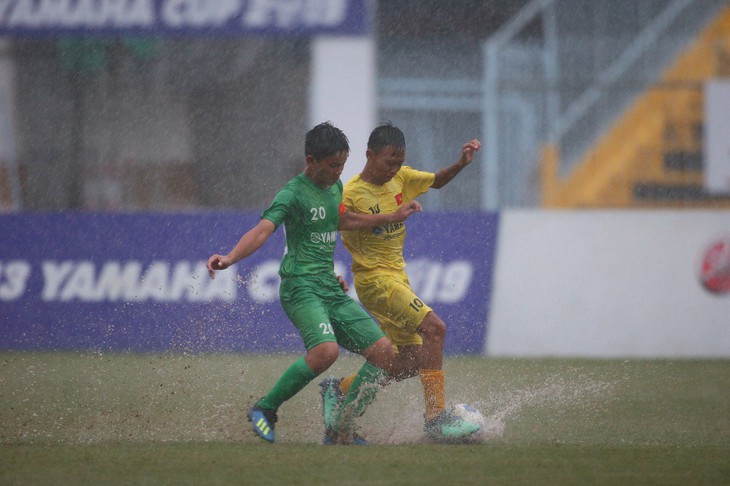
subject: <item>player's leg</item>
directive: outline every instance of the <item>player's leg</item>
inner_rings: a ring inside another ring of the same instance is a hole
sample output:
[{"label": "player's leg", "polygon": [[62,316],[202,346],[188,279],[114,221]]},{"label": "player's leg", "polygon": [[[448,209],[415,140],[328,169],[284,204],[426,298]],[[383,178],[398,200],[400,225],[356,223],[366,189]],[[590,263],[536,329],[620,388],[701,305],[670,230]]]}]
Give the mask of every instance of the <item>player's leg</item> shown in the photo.
[{"label": "player's leg", "polygon": [[418,361],[419,375],[423,386],[425,406],[425,417],[428,422],[441,414],[445,409],[445,376],[443,368],[443,353],[446,330],[444,322],[437,316],[435,312],[431,311],[425,317],[416,330],[422,338],[423,343],[418,350]]},{"label": "player's leg", "polygon": [[[396,365],[392,369],[390,374],[388,383],[400,381],[419,375],[420,363],[420,345],[413,345],[409,346],[399,346],[396,351],[395,360]],[[357,374],[357,372],[342,378],[328,377],[319,384],[322,388],[322,393],[330,393],[334,396],[344,397],[348,392]]]},{"label": "player's leg", "polygon": [[421,357],[421,345],[417,345],[413,344],[409,345],[402,345],[396,346],[396,369],[394,370],[393,379],[395,381],[401,381],[418,375],[419,373]]},{"label": "player's leg", "polygon": [[[423,344],[413,344],[415,332],[394,326],[390,319],[383,319],[385,331],[391,342],[397,346],[397,351],[395,365],[391,370],[391,380],[398,381],[419,375],[423,385],[426,420],[431,420],[443,412],[445,408],[444,375],[443,366],[443,349],[445,337],[445,324],[433,311],[429,311],[416,329],[417,335],[422,339]],[[343,394],[347,393],[355,375],[353,374],[339,381],[339,391]]]},{"label": "player's leg", "polygon": [[392,369],[395,358],[395,353],[387,338],[383,336],[375,343],[361,353],[366,359],[366,363],[360,368],[341,404],[334,422],[333,429],[338,434],[337,442],[341,444],[352,443],[354,437],[355,419],[362,416],[368,407],[375,399],[378,391],[388,380],[389,375],[387,370]]},{"label": "player's leg", "polygon": [[439,441],[458,441],[478,431],[480,426],[452,415],[446,408],[445,399],[445,373],[443,369],[443,353],[446,330],[445,324],[434,312],[430,310],[416,329],[424,343],[418,349],[419,369],[419,375],[423,388],[425,407],[425,431],[433,439]]},{"label": "player's leg", "polygon": [[334,326],[340,345],[349,350],[360,354],[367,359],[354,378],[348,391],[344,396],[335,416],[331,421],[331,430],[326,431],[330,434],[337,434],[339,443],[350,443],[353,437],[355,419],[363,415],[368,406],[374,400],[378,390],[387,380],[389,371],[393,368],[395,360],[395,352],[382,331],[362,307],[350,299],[336,307],[337,318]]},{"label": "player's leg", "polygon": [[[382,322],[390,322],[388,315],[388,298],[393,293],[393,289],[402,286],[397,277],[382,275],[371,285],[357,284],[358,295],[362,303],[379,322],[391,344],[395,344],[393,340],[394,336],[399,339],[399,344],[421,344],[421,338],[414,330],[422,318],[412,317],[412,330],[403,334],[394,334],[394,328],[382,326]],[[339,410],[343,399],[350,391],[355,381],[357,372],[341,379],[330,377],[324,380],[320,384],[322,392],[324,419],[326,425],[333,421],[333,412]],[[411,352],[391,354],[392,349],[382,351],[387,354],[388,362],[383,365],[388,369],[390,381],[404,379],[418,374],[420,356]],[[377,360],[381,354],[373,352],[371,359]],[[429,308],[423,309],[416,307],[424,316]],[[399,315],[394,318],[401,323],[404,319]]]},{"label": "player's leg", "polygon": [[446,326],[436,313],[413,292],[406,276],[382,279],[373,292],[363,291],[367,298],[362,302],[380,323],[390,341],[398,350],[398,369],[394,371],[394,376],[402,378],[418,374],[423,387],[425,410],[425,429],[428,435],[438,441],[447,441],[454,440],[477,431],[479,427],[452,416],[446,409],[445,396],[445,374],[443,368],[443,354],[446,331]]},{"label": "player's leg", "polygon": [[[417,327],[431,310],[411,290],[406,277],[400,274],[381,274],[376,280],[356,281],[356,289],[361,303],[376,320],[390,342],[397,350],[394,365],[390,368],[391,379],[398,381],[418,375],[420,363],[419,346],[422,342],[422,338],[416,331]],[[347,392],[347,387],[352,380],[353,376],[342,378],[340,385],[343,392]]]},{"label": "player's leg", "polygon": [[281,376],[268,393],[253,406],[249,412],[248,417],[252,423],[255,432],[262,438],[273,443],[275,439],[275,424],[278,419],[277,412],[280,406],[299,392],[318,375],[330,367],[337,359],[339,352],[339,348],[334,334],[328,322],[328,316],[324,306],[321,302],[314,298],[304,302],[298,301],[294,304],[287,300],[282,300],[283,307],[292,322],[299,331],[303,339],[307,351],[306,355],[293,363]]},{"label": "player's leg", "polygon": [[276,383],[270,390],[258,403],[260,407],[276,411],[286,401],[293,397],[317,376],[328,369],[337,359],[339,351],[337,342],[324,342],[308,350],[306,355],[296,361],[284,372]]},{"label": "player's leg", "polygon": [[435,312],[429,311],[416,329],[418,333],[422,338],[423,342],[419,352],[419,368],[432,369],[442,369],[443,365],[443,354],[446,331],[446,325],[438,316]]},{"label": "player's leg", "polygon": [[446,326],[436,313],[413,292],[406,277],[394,279],[384,296],[379,308],[371,311],[380,321],[389,339],[398,349],[399,361],[396,376],[405,377],[419,375],[423,387],[425,410],[424,416],[428,432],[439,429],[427,426],[443,422],[445,415],[445,378],[443,368],[443,353],[446,331]]}]

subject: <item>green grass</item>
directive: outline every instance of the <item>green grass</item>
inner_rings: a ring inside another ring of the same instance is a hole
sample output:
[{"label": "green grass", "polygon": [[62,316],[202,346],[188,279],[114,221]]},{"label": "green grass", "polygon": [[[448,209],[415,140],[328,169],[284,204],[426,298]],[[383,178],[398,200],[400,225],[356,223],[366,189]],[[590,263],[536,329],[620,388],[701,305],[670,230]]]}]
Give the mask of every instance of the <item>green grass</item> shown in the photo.
[{"label": "green grass", "polygon": [[[319,391],[315,382],[281,408],[277,444],[267,444],[254,436],[244,418],[249,404],[262,395],[294,357],[235,355],[157,355],[0,352],[0,484],[587,484],[730,484],[730,360],[533,360],[450,358],[446,360],[448,400],[476,404],[487,417],[488,440],[481,444],[449,446],[428,444],[422,439],[422,399],[419,381],[414,379],[387,387],[359,424],[373,445],[366,447],[322,447]],[[360,365],[358,357],[344,356],[332,370],[336,374],[350,373]]]}]

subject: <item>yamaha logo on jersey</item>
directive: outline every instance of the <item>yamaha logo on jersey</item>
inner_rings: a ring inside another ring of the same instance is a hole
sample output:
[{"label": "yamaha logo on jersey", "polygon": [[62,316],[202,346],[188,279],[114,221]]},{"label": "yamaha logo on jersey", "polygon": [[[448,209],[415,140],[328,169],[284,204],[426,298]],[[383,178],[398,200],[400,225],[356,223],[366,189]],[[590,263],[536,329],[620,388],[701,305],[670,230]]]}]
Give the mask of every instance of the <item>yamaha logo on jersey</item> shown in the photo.
[{"label": "yamaha logo on jersey", "polygon": [[373,228],[372,233],[378,235],[385,233],[391,234],[397,232],[401,230],[406,226],[404,222],[395,223],[387,224],[377,227]]},{"label": "yamaha logo on jersey", "polygon": [[335,243],[337,239],[337,234],[336,230],[331,232],[314,232],[310,234],[310,239],[312,243]]}]

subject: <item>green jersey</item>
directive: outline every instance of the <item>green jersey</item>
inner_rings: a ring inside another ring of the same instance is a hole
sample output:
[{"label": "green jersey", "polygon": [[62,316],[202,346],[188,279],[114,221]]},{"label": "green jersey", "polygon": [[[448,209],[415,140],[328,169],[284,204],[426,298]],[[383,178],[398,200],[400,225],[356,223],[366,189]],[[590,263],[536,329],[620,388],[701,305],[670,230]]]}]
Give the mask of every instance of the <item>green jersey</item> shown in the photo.
[{"label": "green jersey", "polygon": [[285,311],[302,336],[306,348],[310,349],[323,342],[336,342],[352,352],[362,352],[385,335],[378,326],[359,304],[352,300],[339,286],[334,271],[334,253],[341,210],[343,185],[341,181],[326,189],[319,187],[302,173],[288,182],[276,195],[270,206],[263,212],[262,217],[274,223],[277,228],[284,223],[286,242],[286,249],[280,265],[279,273],[282,278],[280,289],[280,300]]},{"label": "green jersey", "polygon": [[333,264],[342,199],[342,182],[338,180],[336,184],[326,189],[318,186],[302,173],[290,180],[276,195],[270,206],[263,212],[262,217],[274,223],[277,228],[284,223],[286,240],[286,249],[280,265],[279,273],[282,278],[301,277],[330,280],[335,278]]}]

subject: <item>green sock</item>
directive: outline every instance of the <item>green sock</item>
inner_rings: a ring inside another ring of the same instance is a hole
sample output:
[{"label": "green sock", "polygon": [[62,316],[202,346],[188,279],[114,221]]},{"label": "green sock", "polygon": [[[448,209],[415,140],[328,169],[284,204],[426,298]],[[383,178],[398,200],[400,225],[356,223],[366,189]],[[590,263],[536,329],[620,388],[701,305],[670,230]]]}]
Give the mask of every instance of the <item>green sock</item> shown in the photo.
[{"label": "green sock", "polygon": [[341,406],[336,419],[334,429],[338,428],[343,412],[347,414],[348,420],[352,418],[362,416],[369,405],[375,400],[378,389],[384,384],[389,375],[384,370],[366,362],[361,368],[357,374]]},{"label": "green sock", "polygon": [[309,367],[306,363],[304,357],[301,357],[288,368],[281,376],[277,382],[264,397],[259,401],[258,405],[262,408],[276,411],[284,402],[291,398],[301,390],[317,376]]}]

